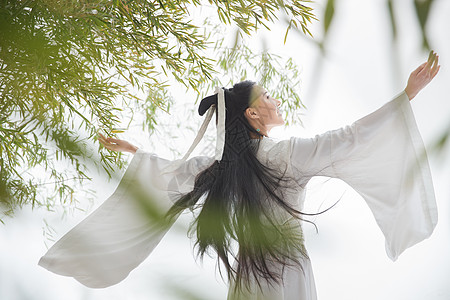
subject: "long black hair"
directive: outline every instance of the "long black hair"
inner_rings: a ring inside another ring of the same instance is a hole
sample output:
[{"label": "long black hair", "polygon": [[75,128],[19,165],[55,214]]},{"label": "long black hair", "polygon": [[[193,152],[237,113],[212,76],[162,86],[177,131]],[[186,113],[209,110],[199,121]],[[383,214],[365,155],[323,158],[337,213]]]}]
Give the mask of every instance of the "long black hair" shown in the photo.
[{"label": "long black hair", "polygon": [[[270,284],[279,283],[282,279],[282,274],[285,266],[296,264],[300,266],[298,253],[307,258],[299,223],[301,212],[292,207],[286,200],[285,192],[292,186],[292,179],[287,176],[286,169],[271,168],[260,163],[256,156],[260,143],[260,139],[251,139],[250,132],[259,137],[263,136],[250,125],[244,115],[245,110],[261,95],[253,81],[243,81],[228,89],[224,89],[226,110],[225,127],[225,145],[221,162],[217,161],[196,176],[193,190],[179,198],[168,212],[168,217],[174,217],[187,208],[199,211],[190,227],[191,231],[196,233],[196,247],[201,258],[210,249],[214,250],[218,256],[219,272],[221,261],[226,269],[228,277],[236,282],[235,288],[249,287],[251,282],[256,282],[260,287],[263,279]],[[217,94],[201,100],[198,114],[203,115],[213,103],[217,106]],[[235,259],[235,264],[229,261]],[[204,196],[204,201],[199,200]]]}]

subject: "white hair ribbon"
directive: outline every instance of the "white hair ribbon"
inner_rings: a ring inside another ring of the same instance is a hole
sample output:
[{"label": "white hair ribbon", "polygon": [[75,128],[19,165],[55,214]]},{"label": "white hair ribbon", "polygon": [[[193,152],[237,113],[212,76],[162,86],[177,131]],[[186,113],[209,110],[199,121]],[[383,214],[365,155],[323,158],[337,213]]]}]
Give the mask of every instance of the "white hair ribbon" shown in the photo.
[{"label": "white hair ribbon", "polygon": [[171,172],[177,169],[182,163],[186,161],[189,156],[198,144],[203,137],[206,130],[209,124],[213,114],[218,110],[218,114],[217,135],[216,141],[215,160],[219,161],[222,159],[225,141],[225,99],[224,92],[223,88],[215,87],[215,94],[218,94],[218,108],[214,103],[208,110],[205,119],[202,124],[197,135],[189,149],[182,159],[176,160],[166,167],[161,175]]},{"label": "white hair ribbon", "polygon": [[218,93],[218,119],[217,132],[216,145],[215,160],[221,161],[222,157],[224,148],[225,140],[225,99],[224,92],[223,88],[219,88],[217,86],[215,92]]}]

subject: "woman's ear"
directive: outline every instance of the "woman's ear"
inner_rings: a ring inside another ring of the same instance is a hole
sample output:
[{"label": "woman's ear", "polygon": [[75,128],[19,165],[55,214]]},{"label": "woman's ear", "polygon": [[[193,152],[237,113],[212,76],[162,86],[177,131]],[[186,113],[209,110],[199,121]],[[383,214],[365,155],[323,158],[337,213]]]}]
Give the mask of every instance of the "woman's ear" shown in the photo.
[{"label": "woman's ear", "polygon": [[259,118],[257,111],[253,108],[250,107],[246,109],[244,113],[245,117],[249,120],[252,119]]},{"label": "woman's ear", "polygon": [[250,118],[251,114],[251,108],[246,108],[244,112],[244,115],[247,119]]}]

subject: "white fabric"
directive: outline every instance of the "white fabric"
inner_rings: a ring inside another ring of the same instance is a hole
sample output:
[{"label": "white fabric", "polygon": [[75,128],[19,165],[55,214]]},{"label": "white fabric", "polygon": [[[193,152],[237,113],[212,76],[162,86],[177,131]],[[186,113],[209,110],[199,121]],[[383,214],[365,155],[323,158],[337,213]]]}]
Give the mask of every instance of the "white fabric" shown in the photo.
[{"label": "white fabric", "polygon": [[215,91],[218,95],[218,119],[216,147],[215,156],[215,160],[221,161],[222,157],[224,148],[225,140],[225,99],[224,90],[221,88],[216,87],[216,91]]},{"label": "white fabric", "polygon": [[[295,177],[300,186],[295,193],[288,194],[290,203],[301,210],[305,196],[303,188],[312,176],[318,175],[339,178],[345,181],[362,196],[372,211],[376,220],[386,239],[386,250],[389,257],[394,260],[407,248],[430,236],[437,222],[437,212],[430,172],[424,149],[407,96],[403,91],[393,100],[371,114],[346,127],[309,138],[292,137],[288,140],[278,140],[264,137],[257,155],[260,162],[273,166],[287,166],[289,174]],[[178,192],[184,193],[191,190],[197,174],[215,161],[212,157],[198,156],[184,162],[175,171],[162,173],[172,162],[138,149],[116,191],[94,212],[57,242],[40,261],[40,265],[55,273],[73,277],[88,287],[106,287],[117,283],[146,258],[163,237],[169,227],[162,227],[142,213],[142,201],[133,201],[129,194],[139,186],[144,186],[146,196],[145,207],[159,206],[165,213]],[[304,273],[298,268],[289,268],[284,275],[284,285],[258,289],[255,284],[249,292],[236,295],[229,293],[229,299],[262,300],[313,300],[317,298],[310,261],[306,258],[303,262]]]},{"label": "white fabric", "polygon": [[311,176],[320,175],[339,178],[345,181],[365,199],[385,237],[387,255],[394,261],[407,248],[428,237],[432,232],[437,222],[437,210],[431,176],[425,149],[417,127],[407,95],[403,92],[379,109],[349,126],[322,134],[310,139],[291,138],[292,144],[291,161],[299,181],[305,183]]},{"label": "white fabric", "polygon": [[[161,171],[170,166],[172,162],[142,150],[138,149],[114,193],[97,209],[60,239],[48,251],[39,261],[39,265],[57,274],[73,277],[84,285],[93,288],[102,288],[116,284],[128,276],[129,272],[139,265],[157,245],[169,228],[161,226],[158,218],[151,218],[156,211],[162,214],[168,210],[177,194],[191,191],[194,185],[195,174],[212,163],[213,159],[205,156],[198,156],[188,160],[181,166],[174,171],[162,175]],[[141,188],[146,196],[144,202],[141,198],[132,196],[135,191]]]}]

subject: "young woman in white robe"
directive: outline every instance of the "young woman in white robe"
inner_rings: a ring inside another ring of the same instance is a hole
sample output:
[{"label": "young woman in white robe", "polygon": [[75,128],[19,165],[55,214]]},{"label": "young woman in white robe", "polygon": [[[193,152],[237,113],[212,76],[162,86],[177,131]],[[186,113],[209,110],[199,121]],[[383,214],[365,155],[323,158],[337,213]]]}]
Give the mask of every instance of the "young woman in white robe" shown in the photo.
[{"label": "young woman in white robe", "polygon": [[[236,110],[230,103],[236,101],[239,86],[225,91],[227,132],[235,128],[229,122],[232,113],[241,114],[248,123],[247,147],[262,165],[278,170],[297,184],[294,189],[286,188],[280,198],[255,196],[257,203],[245,201],[245,194],[239,194],[237,201],[227,197],[227,193],[198,186],[212,184],[214,180],[227,180],[232,192],[244,181],[253,182],[251,173],[238,183],[229,183],[234,180],[227,168],[244,167],[245,162],[239,160],[245,154],[226,132],[219,162],[213,157],[203,156],[171,161],[146,152],[123,140],[107,138],[100,134],[99,141],[109,150],[130,152],[134,155],[116,190],[102,205],[60,239],[39,261],[39,265],[57,274],[73,277],[87,287],[102,288],[119,283],[151,253],[175,220],[179,212],[186,208],[206,210],[210,208],[209,222],[196,218],[197,244],[201,255],[210,248],[217,252],[230,278],[229,299],[264,300],[312,300],[317,299],[311,264],[303,244],[301,229],[301,213],[305,194],[303,189],[311,177],[318,175],[342,179],[362,196],[371,210],[384,236],[387,255],[394,261],[406,249],[430,236],[437,222],[437,212],[431,176],[423,144],[409,103],[439,72],[438,55],[430,54],[430,59],[411,73],[406,88],[382,107],[348,126],[308,138],[293,137],[282,141],[267,137],[270,129],[285,123],[277,108],[281,102],[269,96],[264,88],[247,81],[247,103]],[[213,104],[221,106],[216,95],[203,99],[199,111],[201,115]],[[280,231],[281,241],[276,236],[264,235],[262,244],[254,235],[261,234],[255,226],[259,226],[268,232]],[[208,196],[200,205],[199,195],[207,191],[218,197]],[[238,243],[239,253],[233,253],[230,242]],[[257,223],[238,219],[244,216],[258,219]],[[196,196],[180,201],[180,195]],[[221,210],[218,217],[214,215],[214,209]],[[220,232],[205,230],[205,225]],[[252,212],[241,208],[248,204]],[[234,214],[227,219],[221,213]],[[219,181],[218,188],[226,186]],[[188,194],[196,188],[197,194]],[[227,261],[234,256],[233,264]],[[220,174],[231,176],[225,179]],[[208,176],[215,177],[208,182]]]}]

